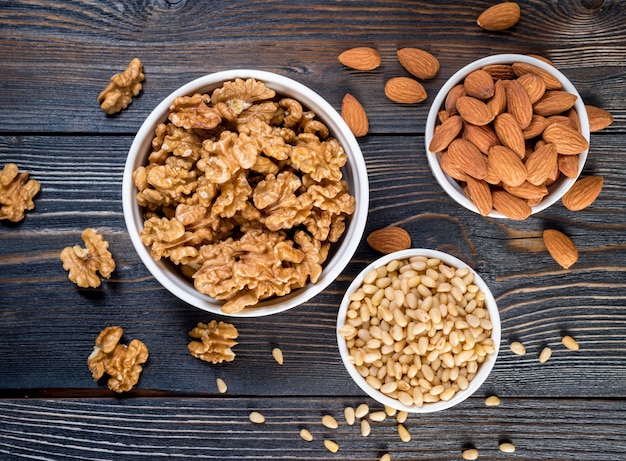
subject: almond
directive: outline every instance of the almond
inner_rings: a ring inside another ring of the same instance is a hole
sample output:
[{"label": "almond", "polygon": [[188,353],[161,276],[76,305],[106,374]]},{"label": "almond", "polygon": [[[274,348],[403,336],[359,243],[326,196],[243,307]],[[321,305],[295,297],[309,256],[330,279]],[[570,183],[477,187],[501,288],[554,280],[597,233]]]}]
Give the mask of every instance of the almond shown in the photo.
[{"label": "almond", "polygon": [[534,138],[540,136],[543,132],[545,128],[549,125],[546,118],[539,115],[533,114],[530,124],[523,131],[523,135],[526,140]]},{"label": "almond", "polygon": [[515,152],[505,146],[497,145],[491,148],[489,152],[489,163],[497,176],[501,179],[503,183],[512,186],[519,186],[527,179],[527,171],[525,165]]},{"label": "almond", "polygon": [[613,123],[614,119],[611,113],[604,109],[594,106],[589,105],[585,105],[589,121],[589,128],[591,132],[596,132],[601,130],[607,127]]},{"label": "almond", "polygon": [[507,80],[515,78],[517,76],[513,70],[512,65],[508,64],[491,64],[483,67],[482,70],[487,72],[492,76],[494,80]]},{"label": "almond", "polygon": [[424,50],[416,48],[402,48],[397,51],[397,56],[400,63],[410,74],[418,78],[425,80],[434,78],[438,72],[440,67],[438,59],[430,53]]},{"label": "almond", "polygon": [[486,103],[492,111],[493,115],[496,116],[502,113],[506,110],[507,105],[506,94],[506,80],[497,80],[494,85],[494,92],[493,97]]},{"label": "almond", "polygon": [[562,173],[567,177],[572,178],[577,178],[579,171],[579,160],[577,155],[558,155],[557,163],[558,165],[558,170]]},{"label": "almond", "polygon": [[580,119],[577,111],[575,107],[573,107],[567,111],[567,117],[571,120],[577,131],[581,132],[581,128]]},{"label": "almond", "polygon": [[521,129],[527,128],[531,124],[533,113],[533,106],[527,93],[523,86],[516,80],[510,80],[506,87],[507,111],[513,115],[517,121]]},{"label": "almond", "polygon": [[525,74],[529,73],[533,73],[539,75],[544,81],[547,90],[555,90],[562,89],[562,85],[558,78],[553,75],[549,72],[535,65],[526,63],[517,62],[512,64],[512,68],[514,72],[518,77]]},{"label": "almond", "polygon": [[560,231],[553,229],[547,229],[543,231],[543,240],[545,245],[553,259],[561,266],[565,269],[567,269],[573,265],[578,259],[578,249],[571,239]]},{"label": "almond", "polygon": [[494,81],[491,75],[483,70],[479,69],[469,73],[464,80],[464,87],[467,95],[483,100],[489,99],[494,95],[495,87]]},{"label": "almond", "polygon": [[568,209],[572,211],[578,211],[583,209],[592,204],[601,192],[603,185],[603,177],[599,176],[588,176],[577,180],[571,188],[566,192],[562,198],[563,205]]},{"label": "almond", "polygon": [[492,6],[483,11],[478,18],[477,22],[478,26],[485,30],[492,31],[502,31],[511,28],[519,21],[521,12],[519,5],[514,2],[504,2]]},{"label": "almond", "polygon": [[447,148],[450,143],[459,135],[463,127],[463,121],[459,115],[453,115],[443,121],[440,125],[436,127],[433,136],[429,145],[429,150],[432,152],[440,152]]},{"label": "almond", "polygon": [[462,96],[466,96],[464,85],[462,84],[455,85],[450,91],[446,97],[445,101],[444,106],[447,112],[452,115],[458,113],[456,105],[458,98]]},{"label": "almond", "polygon": [[589,145],[587,140],[576,130],[566,125],[559,123],[552,123],[543,130],[542,139],[547,143],[555,143],[558,154],[569,155],[573,155],[578,154],[588,149]]},{"label": "almond", "polygon": [[459,166],[464,173],[477,179],[483,179],[487,173],[487,162],[485,157],[479,150],[479,149],[470,142],[461,138],[457,138],[449,145],[448,150],[449,160],[453,163]]},{"label": "almond", "polygon": [[457,99],[456,107],[459,113],[464,120],[474,125],[482,126],[490,123],[494,119],[495,115],[486,103],[476,98],[469,96],[462,96]]},{"label": "almond", "polygon": [[515,152],[520,158],[524,158],[525,154],[525,140],[521,129],[515,118],[509,113],[505,112],[497,116],[494,122],[494,128],[497,135],[502,144]]},{"label": "almond", "polygon": [[533,105],[534,113],[546,117],[560,114],[567,111],[574,106],[577,99],[577,96],[566,91],[560,90],[552,90],[544,92],[546,93]]},{"label": "almond", "polygon": [[521,185],[515,187],[504,184],[504,190],[517,197],[522,198],[526,200],[530,200],[534,202],[539,201],[538,204],[548,192],[547,186],[543,185],[535,185],[525,180]]},{"label": "almond", "polygon": [[468,176],[466,179],[466,195],[475,205],[482,216],[487,216],[493,210],[493,205],[491,192],[489,184],[483,180],[479,180]]},{"label": "almond", "polygon": [[527,171],[527,181],[538,186],[545,183],[557,165],[557,161],[558,155],[556,149],[556,145],[552,143],[546,143],[530,154],[526,160],[525,164]]},{"label": "almond", "polygon": [[387,254],[402,250],[409,249],[411,246],[411,238],[407,231],[402,228],[393,226],[389,226],[381,229],[376,230],[369,234],[367,238],[367,242],[371,248],[383,254]]},{"label": "almond", "polygon": [[338,56],[338,60],[344,65],[353,69],[358,70],[367,71],[375,69],[381,65],[381,57],[378,51],[373,48],[367,47],[354,47],[343,52]]},{"label": "almond", "polygon": [[466,181],[468,175],[465,174],[457,164],[450,160],[450,156],[448,152],[444,150],[441,154],[439,158],[439,162],[442,169],[447,175],[457,180],[462,181]]},{"label": "almond", "polygon": [[467,123],[464,127],[463,136],[478,148],[483,154],[488,155],[489,151],[491,147],[500,143],[498,137],[493,129],[489,125],[479,126]]},{"label": "almond", "polygon": [[524,88],[528,94],[531,102],[533,104],[538,101],[542,98],[546,91],[545,83],[542,78],[538,75],[533,73],[529,73],[520,76],[517,80]]},{"label": "almond", "polygon": [[525,220],[532,212],[532,210],[525,200],[514,196],[504,190],[493,190],[492,195],[493,205],[495,209],[507,217],[514,220]]},{"label": "almond", "polygon": [[344,97],[342,101],[341,116],[349,127],[355,137],[360,137],[366,135],[369,129],[368,117],[363,107],[355,97],[348,93]]},{"label": "almond", "polygon": [[398,103],[412,104],[421,102],[426,99],[427,95],[426,91],[422,85],[417,81],[408,77],[394,77],[387,81],[384,88],[385,95],[391,100]]}]

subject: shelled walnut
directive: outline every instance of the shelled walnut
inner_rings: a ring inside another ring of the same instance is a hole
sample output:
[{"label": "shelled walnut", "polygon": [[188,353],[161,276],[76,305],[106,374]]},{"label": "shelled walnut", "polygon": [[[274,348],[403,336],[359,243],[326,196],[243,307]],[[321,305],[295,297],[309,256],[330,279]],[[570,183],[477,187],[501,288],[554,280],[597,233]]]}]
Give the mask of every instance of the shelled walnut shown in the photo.
[{"label": "shelled walnut", "polygon": [[188,335],[201,341],[191,341],[188,345],[188,349],[193,356],[214,364],[233,361],[235,357],[235,353],[230,349],[238,343],[234,340],[238,337],[238,331],[234,325],[220,321],[220,323],[214,320],[207,324],[199,322],[189,333]]},{"label": "shelled walnut", "polygon": [[111,77],[110,84],[99,94],[97,99],[103,111],[110,115],[117,113],[126,108],[132,101],[133,96],[138,95],[142,88],[142,83],[144,79],[143,66],[141,62],[138,58],[134,58],[129,64],[126,70]]},{"label": "shelled walnut", "polygon": [[110,376],[106,386],[116,392],[129,392],[137,382],[143,369],[142,365],[146,362],[149,356],[148,349],[141,341],[134,339],[127,346],[119,343],[124,330],[118,326],[108,326],[101,332],[95,341],[94,349],[88,359],[88,365],[94,379],[98,380],[106,374]]},{"label": "shelled walnut", "polygon": [[97,273],[103,277],[108,279],[115,268],[115,262],[111,254],[108,250],[109,244],[96,230],[89,228],[84,230],[81,236],[85,244],[85,249],[79,246],[67,247],[62,250],[60,254],[64,269],[69,271],[68,278],[80,287],[85,288],[91,287],[96,288],[100,286],[101,280]]},{"label": "shelled walnut", "polygon": [[29,179],[29,173],[25,172],[19,173],[18,166],[12,163],[7,163],[0,173],[0,220],[8,220],[14,222],[18,222],[24,219],[24,211],[34,209],[34,204],[33,199],[40,190],[40,186],[39,182],[33,179]]}]

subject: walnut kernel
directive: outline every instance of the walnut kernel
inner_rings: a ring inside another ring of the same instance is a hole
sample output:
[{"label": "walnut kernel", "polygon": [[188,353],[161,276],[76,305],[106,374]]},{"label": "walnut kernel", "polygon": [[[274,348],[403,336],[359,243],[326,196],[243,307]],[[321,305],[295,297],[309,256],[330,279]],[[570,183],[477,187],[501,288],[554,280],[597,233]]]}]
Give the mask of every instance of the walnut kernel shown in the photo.
[{"label": "walnut kernel", "polygon": [[188,345],[188,349],[193,356],[214,364],[233,361],[235,357],[235,353],[230,349],[238,343],[234,340],[238,337],[238,331],[234,325],[220,321],[220,323],[214,320],[207,324],[199,322],[188,334],[192,337],[201,341],[191,341]]},{"label": "walnut kernel", "polygon": [[33,197],[40,191],[40,186],[39,182],[33,179],[28,179],[30,173],[26,172],[19,173],[17,165],[8,162],[0,173],[0,220],[6,219],[13,222],[20,222],[24,217],[24,211],[34,209]]},{"label": "walnut kernel", "polygon": [[80,287],[85,288],[91,287],[96,288],[100,286],[101,280],[97,273],[103,277],[108,279],[115,268],[115,262],[111,254],[108,250],[109,244],[96,230],[89,228],[83,231],[81,237],[85,244],[85,249],[79,246],[67,247],[62,250],[60,254],[60,258],[63,263],[63,268],[69,272],[68,278]]},{"label": "walnut kernel", "polygon": [[103,111],[110,115],[117,113],[126,108],[132,101],[133,96],[136,96],[141,91],[144,78],[142,62],[137,58],[134,58],[129,64],[127,68],[124,72],[116,74],[112,77],[108,85],[99,95],[97,99]]}]

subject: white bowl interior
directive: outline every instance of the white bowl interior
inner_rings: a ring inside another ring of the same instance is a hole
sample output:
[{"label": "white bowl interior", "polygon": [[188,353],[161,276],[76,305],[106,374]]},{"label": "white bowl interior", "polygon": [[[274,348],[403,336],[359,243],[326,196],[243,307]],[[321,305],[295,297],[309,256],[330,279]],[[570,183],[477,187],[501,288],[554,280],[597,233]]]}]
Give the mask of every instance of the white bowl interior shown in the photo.
[{"label": "white bowl interior", "polygon": [[[564,74],[554,67],[539,59],[527,55],[511,54],[501,54],[486,57],[473,62],[460,69],[444,84],[436,96],[428,113],[425,132],[425,145],[428,162],[432,172],[440,186],[457,202],[469,210],[479,213],[477,207],[466,197],[457,181],[446,174],[441,168],[439,161],[438,154],[429,151],[429,147],[437,121],[438,114],[445,102],[446,97],[450,90],[464,79],[470,72],[492,64],[510,64],[516,62],[521,62],[534,65],[550,73],[559,79],[563,85],[563,89],[578,97],[574,107],[580,120],[581,133],[589,143],[590,136],[588,116],[582,98],[574,86]],[[560,179],[550,187],[548,195],[537,205],[531,208],[533,214],[544,210],[559,200],[573,185],[577,178],[568,178],[561,175]],[[588,153],[588,149],[578,155],[579,166],[578,170],[580,174],[584,166]],[[497,218],[507,218],[503,214],[494,210],[487,216]]]},{"label": "white bowl interior", "polygon": [[[337,338],[338,346],[342,360],[350,376],[363,391],[378,402],[401,411],[416,413],[427,413],[440,411],[459,404],[473,394],[483,383],[487,378],[496,362],[501,340],[501,326],[498,308],[495,300],[489,288],[482,278],[464,262],[448,254],[439,251],[426,249],[408,249],[386,255],[367,266],[353,281],[347,290],[342,302],[338,313],[337,328]],[[340,328],[344,325],[350,301],[349,296],[361,286],[364,278],[370,271],[383,266],[394,260],[408,259],[415,256],[424,256],[430,258],[437,258],[447,265],[458,268],[468,267],[474,275],[474,282],[486,296],[485,301],[493,326],[492,335],[495,350],[480,366],[476,376],[469,384],[467,389],[459,392],[450,400],[431,403],[424,403],[422,407],[405,405],[370,386],[358,372],[355,366],[350,361],[346,341],[339,333]]]},{"label": "white bowl interior", "polygon": [[144,165],[151,150],[151,143],[156,126],[167,119],[169,108],[176,97],[201,92],[210,92],[228,80],[253,78],[260,81],[279,94],[294,98],[317,115],[343,147],[349,160],[342,170],[351,192],[356,198],[356,210],[349,220],[340,245],[334,245],[318,281],[284,296],[268,299],[229,316],[244,317],[256,317],[281,312],[307,301],[319,293],[337,278],[349,262],[357,248],[364,232],[369,204],[369,188],[366,166],[360,147],[344,121],[334,108],[318,94],[305,86],[289,78],[269,72],[255,70],[241,69],[212,73],[190,82],[173,92],[154,109],[141,126],[130,148],[124,171],[122,196],[124,216],[132,243],[140,258],[152,275],[169,291],[182,300],[196,307],[216,314],[227,315],[221,311],[221,302],[199,292],[194,288],[193,283],[175,271],[168,261],[155,261],[140,239],[140,233],[144,226],[141,210],[136,201],[137,190],[132,179],[132,172],[140,166]]}]

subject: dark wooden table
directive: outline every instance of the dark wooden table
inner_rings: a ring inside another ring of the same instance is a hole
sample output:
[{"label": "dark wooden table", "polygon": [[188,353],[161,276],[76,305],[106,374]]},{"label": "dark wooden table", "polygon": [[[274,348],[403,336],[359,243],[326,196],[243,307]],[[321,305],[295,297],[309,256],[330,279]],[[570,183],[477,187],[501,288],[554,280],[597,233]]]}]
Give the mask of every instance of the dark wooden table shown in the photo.
[{"label": "dark wooden table", "polygon": [[[0,0],[0,166],[12,161],[42,184],[35,207],[20,224],[0,222],[0,459],[70,460],[183,459],[376,460],[387,451],[393,460],[457,460],[465,448],[476,447],[481,459],[568,460],[626,460],[626,2],[619,0],[523,0],[521,21],[509,31],[494,33],[480,30],[475,18],[494,1],[166,1],[55,1]],[[288,76],[314,89],[338,109],[347,91],[360,99],[370,118],[370,134],[359,139],[367,164],[372,195],[366,233],[387,225],[400,225],[410,232],[415,246],[446,251],[470,263],[489,284],[499,304],[503,331],[502,350],[491,376],[472,398],[445,412],[407,418],[412,441],[401,442],[393,417],[374,424],[369,438],[344,422],[343,408],[364,403],[380,410],[350,379],[339,358],[335,337],[336,315],[341,296],[355,275],[378,256],[363,240],[347,269],[329,288],[306,304],[277,315],[258,319],[233,319],[215,316],[185,304],[163,289],[142,265],[128,237],[122,214],[121,187],[124,163],[135,132],[156,104],[177,87],[204,74],[234,68],[257,68]],[[484,218],[456,205],[435,182],[428,167],[423,146],[426,114],[436,93],[448,76],[472,60],[495,53],[538,54],[549,58],[575,84],[585,102],[609,110],[616,120],[608,129],[592,134],[590,153],[583,175],[603,175],[604,189],[593,206],[574,214],[559,204],[522,222]],[[120,397],[92,378],[86,362],[98,333],[107,325],[122,325],[125,339],[139,338],[150,348],[150,358],[135,389]],[[69,281],[58,256],[62,248],[80,243],[80,233],[89,226],[98,229],[108,241],[118,268],[99,290],[81,290]],[[408,75],[396,58],[397,48],[420,47],[436,55],[442,64],[437,78],[424,83],[429,99],[417,105],[396,104],[386,99],[382,88],[389,77]],[[188,332],[197,323],[215,319],[233,322],[240,332],[235,362],[212,365],[189,356]],[[142,93],[122,114],[105,116],[95,99],[113,74],[122,71],[134,56],[144,61],[146,79]],[[579,262],[565,271],[545,251],[540,233],[547,227],[560,228],[574,240],[580,251]],[[370,72],[353,71],[338,63],[339,52],[355,46],[374,46],[382,55],[382,67]],[[571,334],[581,344],[578,352],[567,351],[560,343],[562,334]],[[323,428],[320,417],[331,413],[341,422],[337,430]],[[507,346],[516,339],[527,347],[526,356],[515,356]],[[537,354],[547,344],[555,351],[549,361],[540,365]],[[266,423],[256,426],[247,419],[253,410],[265,414]],[[338,442],[340,451],[331,455],[322,444],[324,437]],[[280,367],[270,355],[273,347],[282,348],[285,363]],[[517,446],[514,454],[500,453],[498,445],[505,440]],[[307,443],[298,436],[301,428],[309,428],[315,439]],[[498,394],[501,406],[485,406],[484,398]],[[217,376],[229,385],[226,395],[216,391]]]}]

